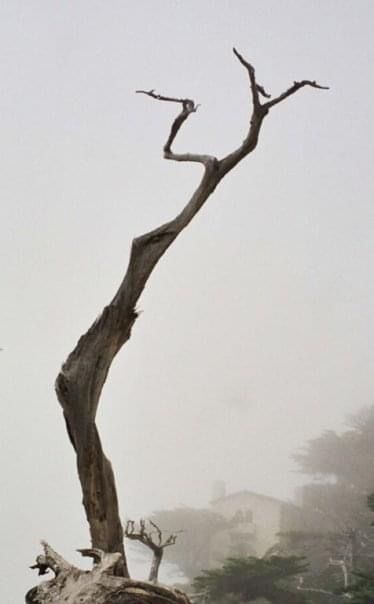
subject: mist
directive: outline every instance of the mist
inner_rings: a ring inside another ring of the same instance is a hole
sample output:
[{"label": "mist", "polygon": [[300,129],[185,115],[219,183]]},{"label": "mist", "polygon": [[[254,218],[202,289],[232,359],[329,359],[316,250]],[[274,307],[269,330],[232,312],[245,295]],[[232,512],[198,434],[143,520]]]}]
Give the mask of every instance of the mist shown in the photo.
[{"label": "mist", "polygon": [[258,148],[223,181],[197,217],[160,262],[139,303],[140,314],[130,340],[115,360],[103,393],[98,420],[104,448],[113,465],[123,517],[139,517],[180,506],[208,507],[213,481],[223,480],[229,493],[246,490],[292,502],[296,488],[306,481],[290,456],[326,429],[342,430],[347,416],[373,403],[374,375],[372,370],[374,223],[372,164],[374,140],[372,110],[374,45],[372,35],[374,8],[372,1],[214,1],[176,0],[28,2],[15,0],[0,3],[1,90],[0,105],[2,175],[0,204],[2,299],[0,370],[1,378],[2,573],[17,584],[6,581],[0,586],[1,601],[19,601],[36,580],[29,569],[43,537],[74,562],[73,550],[90,543],[73,453],[54,391],[54,381],[60,366],[81,336],[114,294],[125,272],[132,239],[178,214],[199,181],[200,167],[163,161],[162,151],[176,108],[134,94],[140,88],[193,99],[202,104],[177,137],[176,150],[224,155],[241,143],[247,131],[249,111],[248,81],[231,51],[233,44],[254,63],[259,81],[275,96],[298,79],[308,78],[330,87],[329,92],[306,89],[273,110],[264,126]]}]

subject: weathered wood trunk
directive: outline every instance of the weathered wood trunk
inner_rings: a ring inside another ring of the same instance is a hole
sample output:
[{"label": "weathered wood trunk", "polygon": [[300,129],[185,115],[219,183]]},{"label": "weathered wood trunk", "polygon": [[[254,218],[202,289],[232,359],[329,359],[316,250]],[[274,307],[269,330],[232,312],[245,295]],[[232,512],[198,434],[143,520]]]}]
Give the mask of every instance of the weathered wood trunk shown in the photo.
[{"label": "weathered wood trunk", "polygon": [[105,575],[99,577],[93,573],[86,574],[81,571],[81,575],[76,573],[54,579],[30,590],[26,596],[26,604],[133,604],[189,604],[188,598],[180,592],[158,585],[156,590],[154,583],[138,582],[114,576],[109,577]]},{"label": "weathered wood trunk", "polygon": [[95,421],[101,393],[114,357],[129,338],[137,317],[136,304],[153,270],[165,252],[178,236],[189,224],[227,173],[256,148],[263,120],[272,108],[305,86],[321,88],[315,81],[305,80],[295,83],[279,96],[262,104],[259,96],[270,97],[256,81],[254,68],[234,48],[234,54],[248,73],[253,107],[247,136],[239,147],[220,160],[214,156],[191,153],[175,153],[171,147],[182,124],[197,108],[193,100],[161,96],[152,91],[138,91],[160,101],[178,103],[183,107],[172,125],[168,138],[163,150],[165,159],[181,162],[196,162],[203,166],[203,175],[190,200],[174,219],[133,240],[127,272],[114,298],[80,340],[63,365],[56,381],[56,392],[63,411],[70,440],[76,452],[78,473],[83,495],[83,502],[90,530],[92,547],[112,555],[109,566],[105,566],[102,555],[92,572],[85,572],[71,566],[55,554],[49,556],[48,563],[40,563],[40,572],[44,567],[54,569],[56,578],[44,583],[29,592],[26,599],[28,604],[59,602],[69,604],[120,604],[141,603],[166,604],[188,602],[181,593],[149,584],[130,581],[127,566],[114,476],[111,465],[103,451]]},{"label": "weathered wood trunk", "polygon": [[26,595],[26,604],[167,604],[190,604],[189,599],[180,591],[152,583],[132,580],[128,578],[121,577],[114,575],[122,554],[106,554],[99,549],[80,550],[83,555],[94,558],[95,564],[92,571],[83,571],[71,565],[65,560],[46,543],[43,543],[44,554],[38,557],[36,566],[43,575],[49,568],[55,573],[55,577],[30,590]]}]

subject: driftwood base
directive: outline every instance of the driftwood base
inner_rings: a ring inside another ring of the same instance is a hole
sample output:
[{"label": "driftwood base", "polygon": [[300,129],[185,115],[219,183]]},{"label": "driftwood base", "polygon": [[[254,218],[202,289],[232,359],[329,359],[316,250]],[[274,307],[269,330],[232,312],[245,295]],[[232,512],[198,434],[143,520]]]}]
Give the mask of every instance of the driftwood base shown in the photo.
[{"label": "driftwood base", "polygon": [[31,567],[37,569],[42,576],[52,569],[55,575],[52,579],[44,582],[30,590],[26,595],[26,604],[145,604],[191,604],[186,595],[179,591],[163,586],[116,576],[114,574],[120,558],[120,554],[106,554],[100,550],[95,549],[79,550],[82,555],[92,557],[95,565],[91,571],[85,571],[71,565],[50,547],[47,543],[43,542],[44,554],[37,557],[36,564]]}]

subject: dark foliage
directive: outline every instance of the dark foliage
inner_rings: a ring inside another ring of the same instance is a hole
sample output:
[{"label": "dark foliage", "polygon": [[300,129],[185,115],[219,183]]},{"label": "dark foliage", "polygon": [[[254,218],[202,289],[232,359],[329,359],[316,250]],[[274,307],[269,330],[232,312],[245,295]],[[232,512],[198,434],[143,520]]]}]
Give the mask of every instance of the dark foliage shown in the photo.
[{"label": "dark foliage", "polygon": [[294,456],[299,465],[300,471],[313,477],[313,482],[304,486],[302,500],[304,509],[307,515],[306,519],[307,531],[324,531],[332,532],[367,526],[370,521],[370,513],[367,506],[367,497],[374,489],[374,477],[373,473],[374,459],[374,406],[365,409],[349,419],[349,429],[339,434],[333,431],[327,431],[319,437],[309,441],[306,447]]},{"label": "dark foliage", "polygon": [[299,465],[302,472],[316,477],[334,478],[337,482],[349,485],[358,490],[367,490],[371,484],[374,490],[372,467],[374,463],[374,406],[363,409],[349,419],[349,429],[339,434],[334,431],[326,431],[321,436],[309,441],[306,447],[294,456]]},{"label": "dark foliage", "polygon": [[301,604],[305,602],[303,594],[297,591],[295,585],[295,576],[305,572],[308,566],[304,558],[295,556],[283,557],[275,556],[268,558],[258,558],[254,557],[240,558],[228,558],[221,568],[206,571],[194,580],[194,587],[197,592],[207,591],[211,601],[220,602],[227,602],[232,599],[247,602],[262,597],[272,602],[282,604]]},{"label": "dark foliage", "polygon": [[361,573],[354,573],[356,580],[346,591],[347,595],[349,595],[349,600],[350,604],[374,604],[374,575],[368,575]]}]

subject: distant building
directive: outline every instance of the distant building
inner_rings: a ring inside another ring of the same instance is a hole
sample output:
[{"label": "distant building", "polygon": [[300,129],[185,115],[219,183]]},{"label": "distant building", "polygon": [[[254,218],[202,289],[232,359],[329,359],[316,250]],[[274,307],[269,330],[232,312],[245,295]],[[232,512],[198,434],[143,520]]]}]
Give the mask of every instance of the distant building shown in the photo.
[{"label": "distant building", "polygon": [[[211,510],[220,514],[228,521],[228,527],[216,534],[212,540],[210,562],[211,567],[217,566],[227,556],[244,556],[248,555],[263,556],[278,540],[278,533],[288,531],[300,526],[300,510],[294,505],[275,498],[248,491],[243,491],[222,496],[211,501]],[[217,482],[213,492],[219,491]]]},{"label": "distant building", "polygon": [[[226,520],[226,526],[212,536],[209,546],[209,568],[220,566],[224,559],[231,556],[251,556],[261,557],[269,553],[282,553],[282,544],[287,543],[287,534],[292,537],[292,533],[309,535],[318,540],[318,536],[341,536],[340,540],[331,542],[330,547],[331,551],[326,549],[326,567],[328,567],[330,557],[340,561],[343,555],[341,551],[342,546],[346,556],[349,551],[350,569],[372,572],[374,565],[374,527],[368,522],[344,531],[337,526],[335,516],[323,514],[319,505],[321,497],[326,501],[332,489],[331,484],[310,484],[299,489],[297,500],[298,505],[272,497],[246,490],[226,495],[225,483],[218,481],[213,485],[210,509],[219,514]],[[285,541],[281,540],[283,533]]]}]

